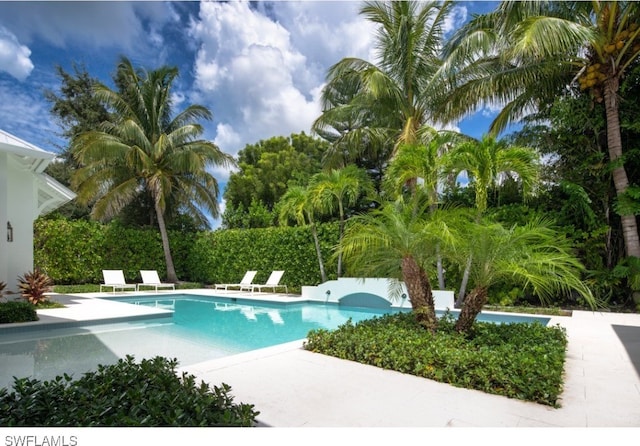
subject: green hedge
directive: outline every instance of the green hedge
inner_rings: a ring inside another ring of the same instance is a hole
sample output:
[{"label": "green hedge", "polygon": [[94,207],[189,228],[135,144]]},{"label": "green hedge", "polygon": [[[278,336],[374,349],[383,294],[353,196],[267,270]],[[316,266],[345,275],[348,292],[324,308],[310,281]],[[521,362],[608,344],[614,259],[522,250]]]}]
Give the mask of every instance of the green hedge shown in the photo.
[{"label": "green hedge", "polygon": [[[247,270],[257,270],[256,283],[265,282],[271,271],[281,269],[286,271],[283,282],[291,286],[314,285],[320,283],[320,273],[311,231],[308,227],[271,228],[236,230],[221,230],[195,233],[189,232],[170,232],[169,236],[176,273],[181,281],[212,283],[229,283],[239,281]],[[102,224],[96,222],[40,219],[34,223],[34,263],[51,277],[56,284],[102,283],[102,269],[122,269],[128,282],[139,282],[139,270],[154,269],[164,278],[166,269],[159,231],[126,228],[116,223]],[[336,277],[336,262],[330,257],[338,239],[338,224],[320,225],[319,232],[326,270],[331,279]]]},{"label": "green hedge", "polygon": [[[255,283],[264,283],[272,270],[286,270],[283,283],[295,286],[319,284],[320,280],[319,266],[311,233],[308,228],[299,227],[270,228],[227,230],[199,234],[188,259],[187,269],[191,274],[191,281],[209,283],[237,283],[247,270],[257,270],[258,274],[254,280]],[[322,239],[321,246],[327,270],[331,270],[335,278],[336,264],[330,258],[332,248],[337,242],[337,225],[320,227],[319,235]]]},{"label": "green hedge", "polygon": [[0,303],[0,323],[28,322],[39,320],[34,305],[25,301],[10,301],[8,302]]},{"label": "green hedge", "polygon": [[99,365],[97,371],[84,374],[81,378],[74,381],[67,375],[59,376],[49,382],[26,378],[15,379],[12,391],[6,388],[0,389],[0,426],[51,426],[64,427],[129,426],[248,427],[255,426],[258,413],[252,404],[234,403],[227,384],[211,387],[206,383],[197,384],[194,376],[183,373],[180,377],[176,371],[177,361],[159,357],[137,363],[129,356],[116,364],[107,366]]}]

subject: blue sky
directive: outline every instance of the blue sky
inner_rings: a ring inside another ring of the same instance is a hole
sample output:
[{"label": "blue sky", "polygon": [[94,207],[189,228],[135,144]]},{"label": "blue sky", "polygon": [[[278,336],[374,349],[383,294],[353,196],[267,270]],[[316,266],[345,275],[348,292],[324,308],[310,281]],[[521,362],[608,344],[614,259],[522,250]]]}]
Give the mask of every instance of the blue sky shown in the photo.
[{"label": "blue sky", "polygon": [[[320,115],[319,96],[328,68],[342,58],[354,56],[375,62],[373,25],[357,14],[362,2],[354,1],[158,2],[150,1],[127,2],[123,1],[69,2],[0,1],[0,128],[48,151],[56,152],[66,142],[59,137],[60,130],[43,95],[45,89],[56,91],[61,84],[54,71],[57,64],[72,73],[74,63],[83,65],[90,75],[111,86],[111,76],[120,57],[125,55],[137,66],[153,69],[165,65],[178,66],[180,73],[174,92],[176,105],[197,103],[208,107],[214,113],[214,120],[206,124],[205,138],[212,140],[224,151],[235,156],[244,146],[270,137],[310,131],[310,124]],[[453,29],[475,14],[490,11],[497,3],[482,1],[462,1],[458,3],[448,25]],[[459,131],[478,138],[486,131],[495,111],[486,109],[456,125]],[[221,185],[226,184],[230,171],[213,171]]]}]

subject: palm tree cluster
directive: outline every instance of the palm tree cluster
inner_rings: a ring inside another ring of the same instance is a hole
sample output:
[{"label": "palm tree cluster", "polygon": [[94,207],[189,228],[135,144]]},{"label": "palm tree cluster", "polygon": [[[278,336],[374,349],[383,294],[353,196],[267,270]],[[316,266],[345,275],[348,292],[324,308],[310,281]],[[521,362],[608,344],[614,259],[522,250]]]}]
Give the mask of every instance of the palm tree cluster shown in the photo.
[{"label": "palm tree cluster", "polygon": [[[313,124],[316,133],[331,138],[332,149],[326,158],[332,162],[355,162],[372,147],[384,147],[384,194],[381,208],[364,216],[355,217],[338,250],[358,273],[382,275],[404,280],[419,321],[430,331],[436,327],[428,270],[435,264],[440,288],[444,287],[443,256],[465,269],[456,304],[464,307],[457,328],[464,332],[487,301],[488,288],[507,273],[514,284],[520,280],[541,298],[551,290],[578,293],[593,304],[591,292],[578,280],[584,269],[575,259],[565,240],[542,222],[508,229],[486,221],[489,191],[509,177],[519,182],[524,197],[536,191],[540,175],[539,155],[532,148],[509,145],[496,137],[509,124],[546,105],[573,81],[583,53],[593,47],[606,19],[608,27],[626,31],[616,36],[615,50],[621,70],[602,68],[609,60],[601,60],[597,68],[590,67],[589,86],[606,85],[610,77],[621,75],[625,65],[638,54],[632,50],[637,28],[630,23],[638,8],[618,2],[560,5],[555,2],[502,2],[494,13],[474,18],[446,42],[443,27],[453,4],[446,2],[366,2],[360,10],[363,16],[377,24],[378,64],[346,57],[329,69],[322,116]],[[504,105],[487,134],[480,140],[432,128],[437,124],[455,121],[487,103]],[[457,213],[439,209],[440,191],[463,174],[475,192],[475,217],[461,219]],[[632,238],[626,237],[628,255],[636,255]],[[620,156],[612,152],[609,138],[611,161]],[[472,282],[470,293],[466,293],[467,280]],[[603,86],[603,97],[612,97]]]}]

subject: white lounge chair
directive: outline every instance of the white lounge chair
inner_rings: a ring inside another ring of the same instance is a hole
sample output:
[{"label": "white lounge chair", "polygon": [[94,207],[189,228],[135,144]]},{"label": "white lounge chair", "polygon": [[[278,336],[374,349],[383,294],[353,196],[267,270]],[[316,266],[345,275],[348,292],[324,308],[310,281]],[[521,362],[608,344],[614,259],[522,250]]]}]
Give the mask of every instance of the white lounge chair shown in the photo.
[{"label": "white lounge chair", "polygon": [[175,284],[171,283],[162,283],[160,279],[156,270],[139,270],[142,278],[142,283],[137,283],[137,290],[140,291],[140,287],[144,286],[147,287],[154,287],[156,292],[158,292],[158,288],[170,288],[175,291]]},{"label": "white lounge chair", "polygon": [[254,279],[254,278],[258,271],[247,271],[242,279],[240,283],[232,284],[215,284],[215,289],[223,288],[228,291],[228,287],[240,287],[241,290],[243,286],[249,286]]},{"label": "white lounge chair", "polygon": [[265,284],[250,284],[241,286],[240,290],[249,290],[253,293],[255,289],[262,290],[262,288],[272,288],[274,293],[277,287],[284,287],[286,293],[288,293],[287,285],[279,284],[285,271],[273,271],[268,279]]},{"label": "white lounge chair", "polygon": [[104,287],[112,287],[114,295],[117,289],[125,290],[130,288],[136,291],[137,287],[136,284],[127,284],[125,280],[124,275],[122,270],[102,270],[103,275],[104,283],[100,285],[100,291],[101,293]]}]

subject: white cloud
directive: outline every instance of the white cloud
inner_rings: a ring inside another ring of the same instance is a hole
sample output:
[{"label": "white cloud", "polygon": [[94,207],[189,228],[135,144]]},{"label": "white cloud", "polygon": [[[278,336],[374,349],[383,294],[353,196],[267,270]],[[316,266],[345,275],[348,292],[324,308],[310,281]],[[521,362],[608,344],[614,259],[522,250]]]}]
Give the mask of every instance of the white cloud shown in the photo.
[{"label": "white cloud", "polygon": [[345,2],[319,2],[279,2],[274,4],[274,12],[279,22],[289,30],[294,41],[301,52],[311,58],[310,63],[318,67],[320,77],[324,78],[327,68],[345,57],[355,57],[371,61],[375,60],[373,45],[376,26],[358,14],[362,2],[349,1]]},{"label": "white cloud", "polygon": [[504,107],[504,104],[500,103],[488,103],[490,104],[485,104],[481,109],[480,111],[483,117],[494,117],[500,112],[501,112]]},{"label": "white cloud", "polygon": [[321,79],[316,76],[308,60],[295,44],[289,31],[245,2],[201,3],[199,22],[194,22],[191,34],[202,42],[195,61],[194,75],[198,101],[212,104],[212,111],[220,120],[216,142],[223,151],[234,155],[247,144],[274,136],[285,135],[309,130],[311,123],[321,114],[316,94]]},{"label": "white cloud", "polygon": [[0,70],[6,72],[18,80],[23,81],[27,78],[35,66],[30,59],[31,51],[27,46],[21,45],[15,35],[1,25],[0,27]]},{"label": "white cloud", "polygon": [[466,6],[454,6],[451,12],[445,21],[444,30],[445,34],[455,30],[465,23],[467,21],[468,13]]},{"label": "white cloud", "polygon": [[214,143],[220,147],[233,147],[241,144],[241,138],[239,134],[228,124],[221,123],[217,125],[216,133],[216,137]]},{"label": "white cloud", "polygon": [[73,44],[89,45],[99,47],[119,47],[127,49],[136,47],[139,42],[145,40],[146,31],[141,22],[142,18],[148,20],[151,26],[157,21],[165,21],[175,17],[167,13],[169,7],[159,2],[53,2],[2,2],[0,23],[10,28],[21,41],[29,42],[35,39],[41,39],[56,47],[63,48]]},{"label": "white cloud", "polygon": [[57,152],[60,147],[64,146],[64,141],[58,136],[60,129],[50,116],[47,103],[41,100],[39,90],[27,91],[16,88],[16,82],[6,81],[0,82],[0,121],[2,129],[23,139],[47,151]]}]

